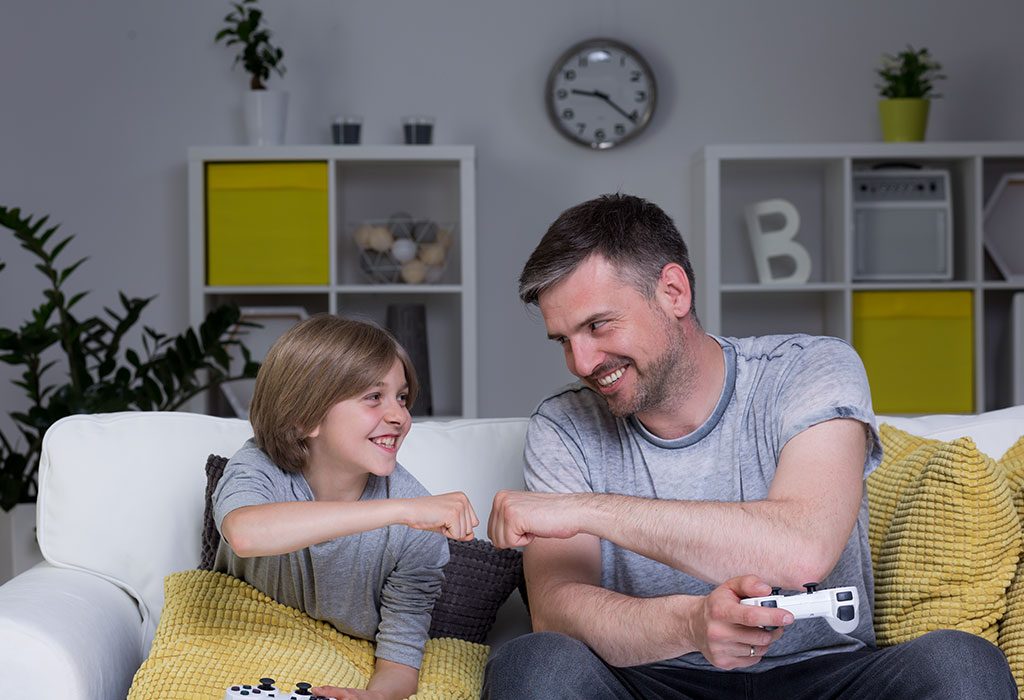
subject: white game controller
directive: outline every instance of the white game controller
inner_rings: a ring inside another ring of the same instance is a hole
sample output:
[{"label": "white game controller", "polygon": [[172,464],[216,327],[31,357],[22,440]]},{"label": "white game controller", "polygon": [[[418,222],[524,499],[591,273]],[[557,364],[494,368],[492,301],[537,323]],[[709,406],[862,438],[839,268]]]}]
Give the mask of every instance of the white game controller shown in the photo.
[{"label": "white game controller", "polygon": [[225,691],[224,700],[259,700],[263,699],[286,700],[330,700],[312,694],[310,683],[302,682],[296,684],[296,689],[290,692],[282,692],[275,685],[275,680],[271,678],[261,678],[258,685],[237,684],[230,687]]},{"label": "white game controller", "polygon": [[844,587],[831,589],[817,590],[818,583],[803,584],[808,592],[791,595],[779,595],[779,588],[772,588],[773,595],[740,600],[743,605],[780,608],[791,612],[795,619],[824,618],[833,630],[842,634],[849,634],[855,630],[859,621],[859,597],[856,587]]}]

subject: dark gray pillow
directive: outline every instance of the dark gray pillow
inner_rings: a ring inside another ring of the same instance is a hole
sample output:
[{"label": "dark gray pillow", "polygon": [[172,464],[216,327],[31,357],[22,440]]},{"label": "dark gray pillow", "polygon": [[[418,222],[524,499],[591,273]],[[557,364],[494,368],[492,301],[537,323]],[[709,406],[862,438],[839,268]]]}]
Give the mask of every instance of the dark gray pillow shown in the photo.
[{"label": "dark gray pillow", "polygon": [[523,578],[522,553],[512,549],[500,550],[485,540],[474,539],[468,542],[449,540],[450,559],[444,570],[445,580],[439,597],[433,610],[429,634],[430,638],[451,637],[483,644],[495,621],[498,610]]},{"label": "dark gray pillow", "polygon": [[207,476],[201,545],[201,556],[198,568],[202,570],[212,570],[220,540],[220,535],[215,525],[213,514],[212,499],[214,491],[222,475],[228,459],[211,453],[206,461],[205,471]]}]

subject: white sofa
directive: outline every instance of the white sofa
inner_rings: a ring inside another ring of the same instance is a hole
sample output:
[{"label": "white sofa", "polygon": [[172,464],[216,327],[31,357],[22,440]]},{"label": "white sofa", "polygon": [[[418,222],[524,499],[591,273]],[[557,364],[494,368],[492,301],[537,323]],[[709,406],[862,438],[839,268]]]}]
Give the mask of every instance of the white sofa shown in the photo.
[{"label": "white sofa", "polygon": [[[37,530],[40,548],[46,561],[0,587],[0,677],[7,689],[43,688],[69,700],[119,700],[125,697],[133,676],[148,651],[163,604],[163,577],[172,572],[195,567],[199,560],[205,477],[203,467],[210,452],[229,456],[251,433],[247,422],[183,413],[123,413],[65,418],[54,425],[45,437],[40,472]],[[482,521],[476,535],[484,538],[493,492],[505,488],[522,488],[522,448],[526,419],[477,419],[441,423],[416,423],[400,453],[400,460],[433,493],[461,489],[468,494]],[[1024,406],[979,415],[882,419],[915,434],[945,439],[971,434],[981,450],[998,458],[1024,431]],[[490,640],[494,645],[528,629],[528,619],[516,592],[502,610]]]}]

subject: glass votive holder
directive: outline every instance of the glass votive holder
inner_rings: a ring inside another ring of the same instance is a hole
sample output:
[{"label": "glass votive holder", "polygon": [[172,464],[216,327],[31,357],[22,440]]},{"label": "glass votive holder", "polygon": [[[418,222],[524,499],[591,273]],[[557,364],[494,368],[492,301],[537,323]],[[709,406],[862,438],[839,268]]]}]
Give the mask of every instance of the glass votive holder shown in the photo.
[{"label": "glass votive holder", "polygon": [[362,118],[358,116],[351,115],[342,117],[336,117],[332,125],[332,139],[334,144],[342,144],[351,145],[360,143]]},{"label": "glass votive holder", "polygon": [[407,116],[402,119],[404,142],[409,145],[416,145],[431,144],[433,131],[434,118],[426,116]]}]

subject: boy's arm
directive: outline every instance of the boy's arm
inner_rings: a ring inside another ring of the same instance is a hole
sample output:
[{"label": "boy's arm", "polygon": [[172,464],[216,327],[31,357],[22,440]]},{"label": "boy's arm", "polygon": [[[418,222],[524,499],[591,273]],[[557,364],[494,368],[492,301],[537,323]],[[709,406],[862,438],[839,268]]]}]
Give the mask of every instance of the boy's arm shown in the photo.
[{"label": "boy's arm", "polygon": [[359,501],[325,501],[269,503],[239,507],[226,514],[221,522],[221,533],[236,555],[243,557],[267,556],[285,554],[337,538],[396,524],[406,525],[415,529],[437,532],[453,539],[464,540],[473,539],[473,527],[479,523],[468,499],[461,491],[447,494],[414,498]]},{"label": "boy's arm", "polygon": [[324,686],[311,689],[314,694],[339,700],[401,700],[416,693],[418,682],[418,669],[402,664],[377,658],[375,669],[365,690]]}]

